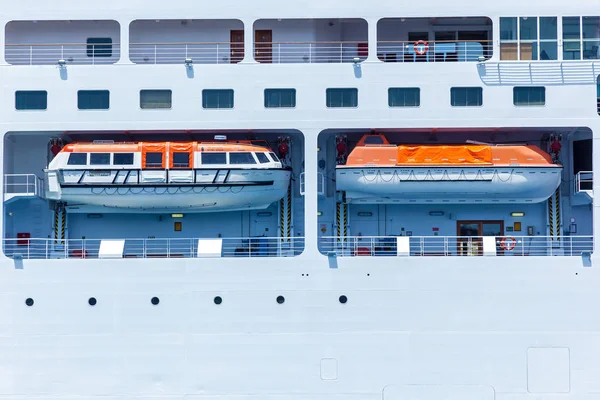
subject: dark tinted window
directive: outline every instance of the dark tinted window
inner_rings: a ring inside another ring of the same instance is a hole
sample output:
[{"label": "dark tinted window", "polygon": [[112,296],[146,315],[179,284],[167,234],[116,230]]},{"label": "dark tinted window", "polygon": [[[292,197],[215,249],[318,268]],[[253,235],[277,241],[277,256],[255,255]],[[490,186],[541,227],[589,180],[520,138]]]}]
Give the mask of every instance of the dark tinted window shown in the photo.
[{"label": "dark tinted window", "polygon": [[264,106],[267,108],[292,108],[296,106],[296,89],[265,89],[264,94]]},{"label": "dark tinted window", "polygon": [[513,102],[515,106],[540,106],[545,105],[545,87],[513,87]]},{"label": "dark tinted window", "polygon": [[273,161],[278,162],[279,162],[279,160],[276,154],[272,152],[269,153],[269,154],[273,160]]},{"label": "dark tinted window", "polygon": [[391,107],[416,107],[420,106],[420,88],[388,88],[388,105]]},{"label": "dark tinted window", "polygon": [[260,163],[268,163],[269,161],[268,157],[263,153],[256,153],[256,155]]},{"label": "dark tinted window", "polygon": [[112,38],[87,38],[87,57],[110,57],[112,54]]},{"label": "dark tinted window", "polygon": [[18,110],[47,110],[47,91],[16,91],[15,94],[15,108]]},{"label": "dark tinted window", "polygon": [[225,164],[227,163],[226,158],[226,153],[214,152],[209,152],[207,153],[202,153],[201,156],[202,164]]},{"label": "dark tinted window", "polygon": [[170,109],[172,105],[172,90],[140,90],[140,108],[145,109]]},{"label": "dark tinted window", "polygon": [[133,153],[115,153],[113,157],[114,157],[113,164],[116,165],[133,165],[133,161],[134,157]]},{"label": "dark tinted window", "polygon": [[109,109],[110,102],[109,99],[109,90],[79,90],[78,93],[78,109],[83,110],[94,110]]},{"label": "dark tinted window", "polygon": [[226,109],[233,108],[234,104],[234,91],[230,89],[206,89],[202,91],[202,96],[203,108],[208,109]]},{"label": "dark tinted window", "polygon": [[242,152],[240,153],[230,153],[230,164],[256,164],[256,162],[251,153],[247,152]]},{"label": "dark tinted window", "polygon": [[68,163],[66,164],[71,165],[86,165],[87,163],[87,153],[71,153],[69,156]]},{"label": "dark tinted window", "polygon": [[358,103],[358,90],[354,88],[342,88],[338,89],[326,89],[326,106],[330,108],[351,107],[357,107]]},{"label": "dark tinted window", "polygon": [[190,154],[186,152],[177,152],[173,153],[173,167],[180,168],[189,168],[190,166]]},{"label": "dark tinted window", "polygon": [[149,152],[147,153],[146,154],[146,158],[145,167],[148,168],[162,168],[162,161],[163,153],[157,152]]},{"label": "dark tinted window", "polygon": [[91,153],[90,156],[90,165],[110,165],[110,153]]},{"label": "dark tinted window", "polygon": [[382,144],[384,143],[382,138],[379,136],[367,136],[366,138],[365,136],[364,144],[369,145],[375,145]]},{"label": "dark tinted window", "polygon": [[457,107],[461,107],[482,106],[482,87],[460,87],[458,88],[451,88],[451,105]]}]

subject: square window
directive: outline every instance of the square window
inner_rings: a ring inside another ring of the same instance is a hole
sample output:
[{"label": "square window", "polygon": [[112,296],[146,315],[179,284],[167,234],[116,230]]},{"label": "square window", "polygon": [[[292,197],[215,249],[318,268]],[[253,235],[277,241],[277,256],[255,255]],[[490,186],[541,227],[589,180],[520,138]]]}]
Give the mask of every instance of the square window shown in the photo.
[{"label": "square window", "polygon": [[110,103],[110,95],[108,90],[79,90],[78,93],[78,109],[83,110],[105,110],[109,109]]},{"label": "square window", "polygon": [[88,38],[86,44],[86,53],[88,57],[112,57],[112,38]]},{"label": "square window", "polygon": [[420,106],[420,88],[388,88],[388,103],[389,107],[416,107]]},{"label": "square window", "polygon": [[190,153],[184,152],[174,152],[173,154],[172,152],[173,160],[173,167],[176,168],[189,168],[190,166]]},{"label": "square window", "polygon": [[451,105],[454,107],[471,107],[482,106],[482,87],[462,87],[460,88],[451,88]]},{"label": "square window", "polygon": [[163,166],[163,153],[157,152],[148,152],[146,153],[145,154],[145,168],[162,168]]},{"label": "square window", "polygon": [[202,98],[203,108],[208,109],[229,109],[233,108],[234,104],[234,91],[231,89],[206,89],[202,91]]},{"label": "square window", "polygon": [[296,106],[296,89],[265,89],[264,94],[264,104],[265,108],[292,108]]},{"label": "square window", "polygon": [[90,153],[90,165],[110,165],[110,153]]},{"label": "square window", "polygon": [[15,108],[18,110],[47,110],[47,91],[15,91]]},{"label": "square window", "polygon": [[140,108],[145,109],[171,109],[172,105],[172,90],[140,90]]},{"label": "square window", "polygon": [[355,88],[334,88],[326,90],[326,103],[327,107],[332,108],[352,107],[354,108],[358,106],[358,90]]}]

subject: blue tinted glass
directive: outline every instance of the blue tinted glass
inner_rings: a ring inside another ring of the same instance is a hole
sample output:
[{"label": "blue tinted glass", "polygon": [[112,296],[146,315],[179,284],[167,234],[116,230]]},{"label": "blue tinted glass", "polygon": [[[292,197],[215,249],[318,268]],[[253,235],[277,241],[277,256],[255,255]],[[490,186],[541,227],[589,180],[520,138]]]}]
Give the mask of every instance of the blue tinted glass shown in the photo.
[{"label": "blue tinted glass", "polygon": [[17,91],[15,94],[15,108],[18,110],[47,110],[47,91]]},{"label": "blue tinted glass", "polygon": [[78,109],[83,110],[96,110],[109,109],[110,101],[109,102],[110,94],[108,90],[82,90],[78,92]]}]

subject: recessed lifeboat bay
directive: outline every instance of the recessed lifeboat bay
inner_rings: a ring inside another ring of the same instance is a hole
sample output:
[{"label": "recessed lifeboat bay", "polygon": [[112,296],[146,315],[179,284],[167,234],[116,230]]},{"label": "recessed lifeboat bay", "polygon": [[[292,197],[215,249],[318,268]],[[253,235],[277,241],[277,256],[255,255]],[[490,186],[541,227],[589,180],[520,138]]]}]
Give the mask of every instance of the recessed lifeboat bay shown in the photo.
[{"label": "recessed lifeboat bay", "polygon": [[65,145],[52,161],[46,171],[48,184],[45,198],[73,205],[91,205],[107,207],[151,210],[184,209],[193,212],[231,211],[266,208],[286,195],[291,177],[291,169],[284,166],[267,144],[249,141],[163,142],[116,143],[109,141],[98,141],[90,143],[73,143]]},{"label": "recessed lifeboat bay", "polygon": [[391,145],[383,135],[365,135],[347,157],[346,163],[336,167],[337,189],[345,192],[347,201],[366,203],[430,202],[434,201],[493,203],[512,202],[535,203],[545,201],[554,193],[561,181],[562,166],[553,163],[550,155],[533,145],[493,145],[481,144],[437,145]]}]

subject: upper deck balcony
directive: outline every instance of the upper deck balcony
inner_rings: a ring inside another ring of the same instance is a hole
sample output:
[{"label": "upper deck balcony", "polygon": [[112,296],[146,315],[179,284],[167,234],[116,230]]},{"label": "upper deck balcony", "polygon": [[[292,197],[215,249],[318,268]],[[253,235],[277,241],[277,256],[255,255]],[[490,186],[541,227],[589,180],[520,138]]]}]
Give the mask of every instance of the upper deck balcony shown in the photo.
[{"label": "upper deck balcony", "polygon": [[368,55],[368,26],[366,21],[361,19],[308,19],[268,20],[257,20],[254,25],[254,60],[260,63],[349,63],[357,61],[364,61]]},{"label": "upper deck balcony", "polygon": [[491,58],[493,52],[492,31],[492,21],[488,18],[388,18],[380,20],[377,27],[377,55],[380,60],[386,62],[478,62],[482,56],[486,59]]},{"label": "upper deck balcony", "polygon": [[242,22],[238,20],[136,20],[131,23],[129,52],[131,61],[137,64],[182,64],[187,58],[198,64],[221,64],[238,63],[244,59],[244,27]]},{"label": "upper deck balcony", "polygon": [[67,64],[114,64],[120,59],[120,30],[119,23],[111,20],[91,21],[64,21],[11,21],[6,25],[5,46],[5,59],[9,64],[18,65],[52,65],[62,60]]}]

